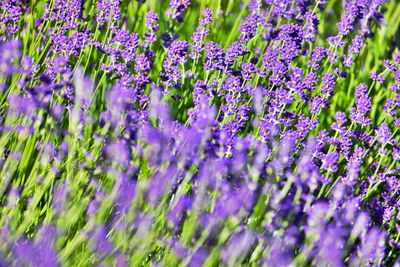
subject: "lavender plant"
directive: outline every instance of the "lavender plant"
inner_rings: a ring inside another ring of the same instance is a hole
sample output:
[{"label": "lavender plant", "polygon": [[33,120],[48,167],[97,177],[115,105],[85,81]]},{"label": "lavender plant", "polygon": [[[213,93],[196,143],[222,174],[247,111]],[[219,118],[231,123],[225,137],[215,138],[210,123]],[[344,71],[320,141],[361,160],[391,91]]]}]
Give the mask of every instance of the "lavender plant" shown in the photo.
[{"label": "lavender plant", "polygon": [[340,266],[400,266],[400,45],[400,3],[396,0],[316,0],[193,0],[149,1],[105,0],[98,1],[56,0],[1,0],[0,7],[0,266]]}]

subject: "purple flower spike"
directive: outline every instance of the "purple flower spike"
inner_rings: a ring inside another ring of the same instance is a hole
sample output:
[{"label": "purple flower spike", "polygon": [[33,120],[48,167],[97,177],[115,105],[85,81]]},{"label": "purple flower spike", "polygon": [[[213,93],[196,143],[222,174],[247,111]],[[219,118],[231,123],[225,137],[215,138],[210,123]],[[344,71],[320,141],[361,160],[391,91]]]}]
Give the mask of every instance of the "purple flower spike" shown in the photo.
[{"label": "purple flower spike", "polygon": [[337,153],[333,152],[328,152],[322,159],[322,168],[329,172],[335,172],[338,170],[337,163],[339,155]]}]

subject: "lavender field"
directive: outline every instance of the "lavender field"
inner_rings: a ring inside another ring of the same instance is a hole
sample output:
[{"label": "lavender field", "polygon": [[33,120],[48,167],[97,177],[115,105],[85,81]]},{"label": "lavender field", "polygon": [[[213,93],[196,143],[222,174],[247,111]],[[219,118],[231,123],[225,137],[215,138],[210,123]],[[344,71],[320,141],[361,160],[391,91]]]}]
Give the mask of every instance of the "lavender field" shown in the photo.
[{"label": "lavender field", "polygon": [[331,266],[400,266],[400,0],[60,0],[0,0],[0,266],[33,267],[77,266],[190,266]]}]

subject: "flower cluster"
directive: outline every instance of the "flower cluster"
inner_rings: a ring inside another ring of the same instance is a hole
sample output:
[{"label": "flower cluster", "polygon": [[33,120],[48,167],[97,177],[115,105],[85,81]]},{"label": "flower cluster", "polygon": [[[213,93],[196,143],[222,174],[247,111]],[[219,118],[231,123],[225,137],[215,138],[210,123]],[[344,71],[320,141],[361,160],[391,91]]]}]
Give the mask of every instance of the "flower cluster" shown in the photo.
[{"label": "flower cluster", "polygon": [[395,1],[374,0],[338,1],[255,0],[219,2],[195,0],[147,1],[121,1],[117,0],[81,1],[38,0],[32,5],[16,0],[4,0],[0,5],[0,241],[0,266],[225,266],[397,266],[400,262],[400,49],[397,43],[399,9]]}]

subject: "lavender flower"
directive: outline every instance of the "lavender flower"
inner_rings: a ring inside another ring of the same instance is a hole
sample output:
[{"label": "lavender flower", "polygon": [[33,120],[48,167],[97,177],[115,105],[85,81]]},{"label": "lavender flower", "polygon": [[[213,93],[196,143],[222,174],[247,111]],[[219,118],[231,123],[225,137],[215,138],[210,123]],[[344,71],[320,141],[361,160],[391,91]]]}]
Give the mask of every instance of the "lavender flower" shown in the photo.
[{"label": "lavender flower", "polygon": [[[52,1],[42,7],[27,5],[18,0],[5,0],[0,3],[0,191],[2,205],[0,211],[0,266],[110,265],[115,266],[164,265],[179,266],[228,265],[309,266],[391,266],[397,263],[398,249],[400,183],[398,179],[400,153],[398,131],[400,124],[400,57],[395,44],[396,4],[381,0],[342,1],[342,6],[325,1],[255,0],[214,4],[209,1],[173,0],[155,5],[144,1]],[[391,57],[376,61],[386,54]]]},{"label": "lavender flower", "polygon": [[362,46],[364,42],[361,36],[360,35],[356,35],[352,41],[352,43],[350,47],[349,48],[349,52],[352,54],[359,54],[361,50]]},{"label": "lavender flower", "polygon": [[382,83],[384,82],[384,78],[382,74],[378,72],[373,71],[373,72],[370,73],[370,76],[373,81],[378,81],[376,82]]},{"label": "lavender flower", "polygon": [[335,78],[333,74],[329,73],[328,73],[323,76],[322,81],[323,83],[321,87],[321,93],[328,96],[333,94],[333,92],[335,84]]},{"label": "lavender flower", "polygon": [[330,152],[325,155],[322,160],[322,168],[329,172],[336,172],[338,169],[336,165],[338,158],[338,154],[333,152]]},{"label": "lavender flower", "polygon": [[248,17],[247,22],[241,25],[240,27],[240,31],[241,35],[240,34],[239,40],[241,43],[245,43],[247,42],[255,36],[257,30],[258,24],[258,16],[256,15],[252,15]]},{"label": "lavender flower", "polygon": [[180,23],[184,22],[183,21],[183,13],[186,11],[189,6],[191,1],[189,0],[171,0],[170,3],[170,9],[172,9],[168,11],[166,15],[171,18],[176,20]]}]

